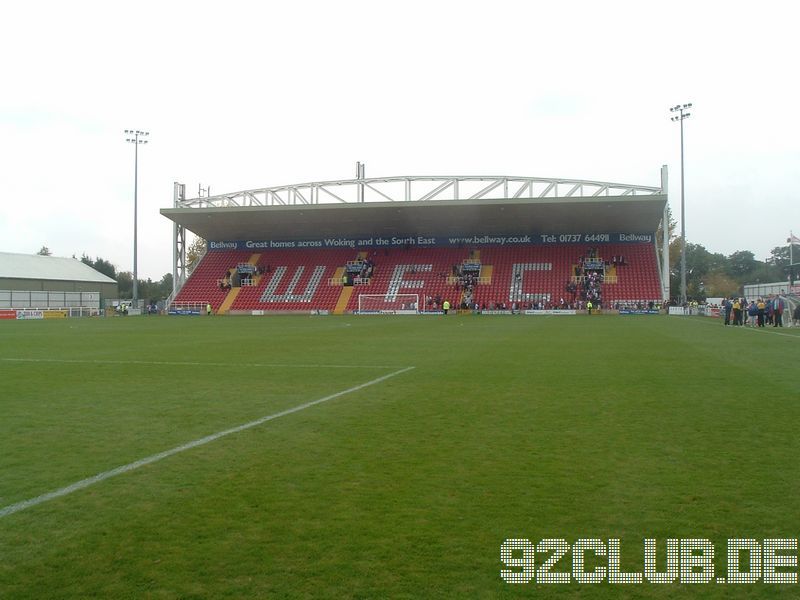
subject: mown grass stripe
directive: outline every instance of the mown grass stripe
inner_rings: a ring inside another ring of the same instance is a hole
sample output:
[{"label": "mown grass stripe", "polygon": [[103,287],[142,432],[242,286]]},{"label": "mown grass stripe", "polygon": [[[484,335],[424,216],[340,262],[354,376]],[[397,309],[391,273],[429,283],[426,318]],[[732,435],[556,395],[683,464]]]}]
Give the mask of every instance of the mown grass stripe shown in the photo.
[{"label": "mown grass stripe", "polygon": [[275,419],[295,413],[311,407],[385,381],[386,380],[414,369],[416,367],[410,366],[391,373],[313,401],[308,402],[270,415],[265,416],[250,422],[197,439],[173,448],[92,476],[51,492],[4,507],[0,509],[0,518],[10,515],[57,498],[62,497],[118,475],[124,474],[174,455],[215,441],[223,437],[249,429]]},{"label": "mown grass stripe", "polygon": [[317,369],[321,368],[344,369],[370,368],[389,369],[402,368],[397,365],[341,364],[263,363],[234,363],[187,361],[154,361],[132,360],[82,359],[22,358],[18,357],[0,357],[0,361],[11,362],[53,363],[66,364],[97,364],[120,365],[165,366],[179,366],[222,367],[227,368],[240,367],[251,368],[298,368]]}]

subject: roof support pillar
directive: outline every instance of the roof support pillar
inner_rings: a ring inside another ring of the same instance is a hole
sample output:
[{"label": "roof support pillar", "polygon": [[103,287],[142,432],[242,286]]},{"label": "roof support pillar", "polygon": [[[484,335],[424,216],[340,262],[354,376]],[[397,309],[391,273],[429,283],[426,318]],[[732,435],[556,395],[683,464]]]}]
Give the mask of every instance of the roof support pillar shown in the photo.
[{"label": "roof support pillar", "polygon": [[669,219],[668,176],[668,169],[667,165],[662,165],[661,170],[661,193],[667,197],[667,201],[664,206],[662,221],[663,234],[661,254],[662,262],[661,274],[662,282],[662,299],[666,301],[670,300],[670,272],[669,249],[669,226],[670,228]]},{"label": "roof support pillar", "polygon": [[[182,287],[186,279],[186,228],[174,221],[173,228],[173,299]],[[185,200],[185,185],[174,181],[173,197],[174,199],[174,207],[178,209]]]}]

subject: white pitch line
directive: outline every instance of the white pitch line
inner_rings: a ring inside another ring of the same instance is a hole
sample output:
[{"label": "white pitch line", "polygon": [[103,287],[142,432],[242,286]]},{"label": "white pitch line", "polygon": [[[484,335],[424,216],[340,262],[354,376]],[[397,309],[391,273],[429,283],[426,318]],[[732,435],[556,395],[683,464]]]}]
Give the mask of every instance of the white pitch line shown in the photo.
[{"label": "white pitch line", "polygon": [[187,450],[201,446],[217,440],[223,437],[255,427],[269,421],[304,410],[308,408],[379,383],[416,368],[410,366],[328,396],[287,409],[232,428],[221,431],[119,467],[89,477],[62,488],[42,495],[0,508],[0,518],[13,514],[53,499],[61,497],[116,476],[121,475]]},{"label": "white pitch line", "polygon": [[800,339],[800,335],[789,334],[778,331],[768,331],[767,328],[772,328],[772,326],[766,326],[762,328],[755,328],[742,326],[740,328],[755,331],[761,331],[770,335],[777,335],[785,337],[788,337],[796,339]]},{"label": "white pitch line", "polygon": [[[775,328],[771,325],[767,325],[764,327],[752,327],[743,325],[737,326],[729,325],[728,327],[732,330],[737,329],[753,331],[759,331],[771,335],[777,335],[796,339],[800,339],[800,335],[785,333],[778,331],[772,331],[772,329],[781,329],[779,328]],[[719,327],[718,323],[710,321],[698,321]]]},{"label": "white pitch line", "polygon": [[[766,323],[764,327],[736,326],[745,329],[755,331],[759,331],[773,335],[778,335],[791,338],[800,339],[800,335],[788,333],[783,332],[784,327],[775,327]],[[786,326],[786,329],[794,329],[794,326]]]},{"label": "white pitch line", "polygon": [[7,362],[59,363],[68,364],[94,364],[127,365],[176,366],[228,367],[265,368],[330,368],[343,369],[374,368],[387,369],[398,368],[397,365],[343,364],[265,363],[238,363],[175,361],[116,360],[94,359],[61,359],[37,358],[0,357],[0,361]]}]

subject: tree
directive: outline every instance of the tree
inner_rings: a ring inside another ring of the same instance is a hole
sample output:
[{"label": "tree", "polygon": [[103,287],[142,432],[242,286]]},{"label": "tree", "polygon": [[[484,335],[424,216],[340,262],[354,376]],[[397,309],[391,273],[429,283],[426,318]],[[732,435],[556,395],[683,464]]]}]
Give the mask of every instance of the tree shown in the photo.
[{"label": "tree", "polygon": [[[726,260],[723,254],[711,253],[703,246],[699,244],[687,243],[686,248],[687,294],[688,299],[703,299],[711,292],[708,284],[712,275],[721,269],[724,265]],[[670,245],[670,262],[671,266],[670,281],[671,288],[676,298],[680,292],[680,238],[676,238]]]},{"label": "tree", "polygon": [[157,301],[166,299],[172,292],[172,283],[173,277],[171,273],[166,273],[159,282],[155,282],[148,278],[147,281],[139,280],[139,293],[142,298],[148,301]]},{"label": "tree", "polygon": [[706,297],[729,297],[738,293],[741,286],[733,279],[721,270],[718,270],[708,275],[703,282]]},{"label": "tree", "polygon": [[172,292],[172,273],[164,273],[163,277],[161,277],[161,281],[158,282],[158,288],[159,292],[158,297],[161,300],[166,300]]},{"label": "tree", "polygon": [[745,250],[735,252],[728,257],[727,266],[727,271],[731,276],[740,281],[747,281],[755,278],[755,272],[758,270],[759,262],[755,260],[753,252]]},{"label": "tree", "polygon": [[194,240],[190,245],[187,251],[186,261],[187,261],[186,267],[189,274],[191,274],[205,254],[207,250],[207,245],[206,240],[198,236]]},{"label": "tree", "polygon": [[162,276],[160,283],[159,281],[160,292],[160,296],[165,299],[173,292],[173,273],[167,273]]},{"label": "tree", "polygon": [[[677,224],[672,215],[671,209],[669,205],[666,205],[669,237],[668,239],[670,246],[673,241],[677,239],[677,231],[676,233]],[[659,225],[659,227],[656,233],[656,242],[659,249],[662,247],[663,241],[663,221]]]},{"label": "tree", "polygon": [[[94,259],[88,255],[84,253],[80,260],[85,264],[117,281],[119,298],[132,298],[133,279],[132,273],[128,271],[118,271],[112,263],[100,257]],[[173,277],[172,273],[165,273],[159,281],[155,282],[150,279],[144,280],[138,280],[139,295],[141,299],[157,301],[166,299],[173,291]]]},{"label": "tree", "polygon": [[[770,256],[767,260],[767,264],[770,265],[774,277],[769,278],[772,281],[784,280],[790,276],[792,281],[796,281],[800,268],[797,263],[800,263],[800,245],[796,244],[792,244],[790,253],[790,245],[774,247],[770,252]],[[789,263],[793,261],[794,265]]]},{"label": "tree", "polygon": [[37,253],[37,255],[46,256],[52,256],[52,252],[48,247],[43,245]]},{"label": "tree", "polygon": [[[773,248],[770,252],[770,256],[767,260],[767,263],[777,266],[787,266],[789,263],[790,253],[788,244],[785,246],[780,246]],[[793,249],[793,252],[796,256],[797,252],[800,247]]]},{"label": "tree", "polygon": [[84,253],[81,258],[81,262],[93,268],[99,272],[113,279],[117,279],[117,274],[116,267],[111,263],[99,257],[93,260],[93,259]]},{"label": "tree", "polygon": [[[749,251],[738,251],[727,257],[719,253],[711,253],[700,244],[686,243],[687,295],[690,299],[702,299],[708,296],[717,297],[741,293],[744,284],[784,280],[788,274],[788,260],[783,258],[783,252],[788,250],[778,248],[774,249],[772,258],[764,262],[756,260],[754,254]],[[680,262],[681,240],[678,236],[670,244],[670,282],[673,298],[678,297],[680,290]]]},{"label": "tree", "polygon": [[120,298],[125,298],[132,297],[133,283],[132,272],[124,271],[126,272],[119,272],[116,279],[118,284],[118,290]]},{"label": "tree", "polygon": [[681,279],[680,275],[681,257],[681,238],[676,237],[670,241],[669,246],[670,282],[670,287],[672,298],[676,299],[680,298],[680,283]]}]

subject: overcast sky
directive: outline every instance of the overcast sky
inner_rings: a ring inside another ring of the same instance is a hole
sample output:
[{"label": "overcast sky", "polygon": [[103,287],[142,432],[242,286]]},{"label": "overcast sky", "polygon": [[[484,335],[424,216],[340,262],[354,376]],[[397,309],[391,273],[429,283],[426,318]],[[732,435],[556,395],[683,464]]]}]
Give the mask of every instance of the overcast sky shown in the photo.
[{"label": "overcast sky", "polygon": [[56,256],[101,256],[123,270],[132,270],[134,146],[124,142],[124,128],[149,130],[150,142],[139,153],[139,277],[157,279],[172,269],[172,226],[158,211],[172,205],[172,182],[186,183],[188,197],[196,197],[198,184],[210,185],[213,194],[285,184],[354,177],[356,160],[366,163],[366,177],[402,175],[500,175],[573,178],[659,186],[661,164],[670,168],[670,200],[676,220],[680,217],[680,126],[670,121],[669,106],[692,101],[692,115],[685,123],[687,239],[724,254],[747,248],[761,261],[793,231],[800,235],[800,137],[797,27],[800,5],[795,2],[675,2],[402,1],[79,2],[15,2],[4,5],[0,39],[0,251],[34,253],[46,244]]}]

